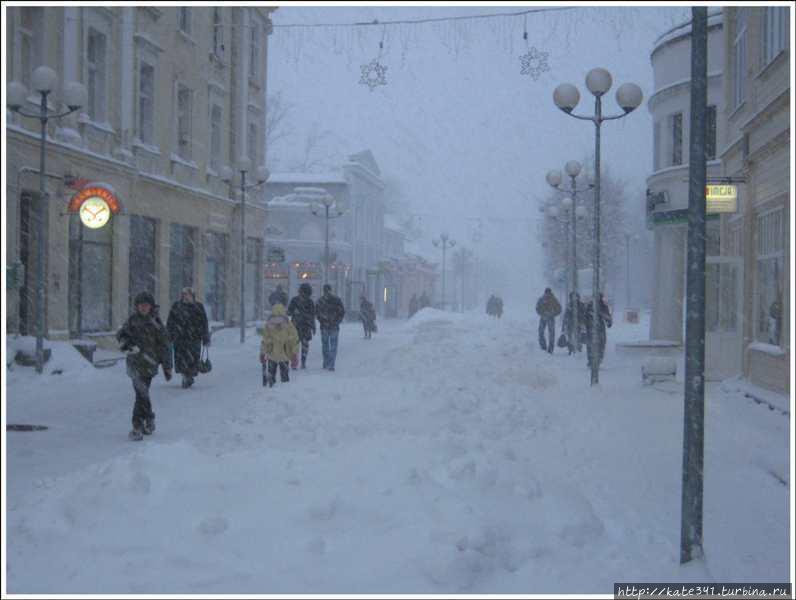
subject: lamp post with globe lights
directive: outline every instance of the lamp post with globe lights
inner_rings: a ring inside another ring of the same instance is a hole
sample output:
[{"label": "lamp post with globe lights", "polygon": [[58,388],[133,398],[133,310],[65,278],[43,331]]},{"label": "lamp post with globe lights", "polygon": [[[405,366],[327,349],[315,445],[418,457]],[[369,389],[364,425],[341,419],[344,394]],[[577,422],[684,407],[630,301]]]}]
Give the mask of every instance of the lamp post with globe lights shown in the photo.
[{"label": "lamp post with globe lights", "polygon": [[36,269],[37,273],[36,314],[37,325],[36,346],[36,373],[43,373],[44,353],[43,345],[44,331],[44,260],[45,246],[44,239],[45,203],[46,193],[45,186],[46,138],[47,124],[50,119],[59,119],[77,111],[86,104],[87,94],[84,85],[78,82],[68,82],[64,84],[62,99],[68,110],[52,111],[48,108],[48,98],[57,84],[58,76],[54,70],[46,66],[40,66],[32,72],[31,81],[34,90],[40,95],[39,113],[23,111],[28,95],[28,89],[22,84],[13,80],[7,86],[7,107],[12,111],[25,117],[38,119],[41,125],[40,142],[40,160],[39,213],[37,235]]},{"label": "lamp post with globe lights", "polygon": [[325,220],[325,234],[324,257],[323,282],[324,287],[328,282],[328,272],[330,261],[329,234],[330,220],[342,217],[346,211],[346,206],[341,200],[337,200],[330,194],[321,188],[318,188],[319,194],[313,197],[309,207],[314,216],[323,216]]},{"label": "lamp post with globe lights", "polygon": [[446,296],[446,253],[448,249],[453,248],[456,244],[455,240],[451,239],[450,238],[448,233],[442,233],[438,239],[432,240],[432,244],[436,247],[440,247],[442,250],[443,261],[442,268],[442,310],[445,310]]},{"label": "lamp post with globe lights", "polygon": [[624,83],[617,89],[616,100],[624,113],[616,115],[603,115],[602,96],[609,91],[612,85],[612,76],[605,68],[594,68],[586,75],[586,86],[595,97],[595,110],[593,115],[579,115],[572,113],[580,99],[580,93],[574,85],[565,83],[556,87],[553,96],[556,106],[565,113],[574,118],[593,122],[595,126],[595,161],[594,224],[594,259],[592,307],[594,324],[590,341],[594,352],[591,367],[591,385],[599,383],[599,365],[602,359],[599,349],[597,321],[599,317],[600,260],[600,147],[602,122],[619,119],[626,116],[641,104],[643,97],[640,87],[634,83]]},{"label": "lamp post with globe lights", "polygon": [[[251,160],[247,157],[243,157],[238,160],[237,168],[240,173],[240,233],[241,237],[240,242],[240,344],[245,343],[245,262],[246,256],[245,214],[246,192],[262,185],[266,182],[270,174],[267,168],[263,166],[258,167],[256,171],[256,183],[246,184],[246,174],[252,168]],[[233,170],[228,166],[223,166],[220,171],[220,176],[222,180],[231,185],[233,181]]]}]

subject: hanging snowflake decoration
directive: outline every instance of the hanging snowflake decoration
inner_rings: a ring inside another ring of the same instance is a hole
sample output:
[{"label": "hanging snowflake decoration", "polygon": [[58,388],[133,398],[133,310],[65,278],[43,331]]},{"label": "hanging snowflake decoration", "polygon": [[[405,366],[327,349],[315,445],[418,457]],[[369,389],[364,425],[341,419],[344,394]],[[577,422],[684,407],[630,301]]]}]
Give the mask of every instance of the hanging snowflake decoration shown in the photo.
[{"label": "hanging snowflake decoration", "polygon": [[361,65],[361,79],[358,83],[368,85],[371,91],[381,85],[386,85],[387,83],[385,75],[387,67],[379,63],[379,59],[377,58],[367,64]]},{"label": "hanging snowflake decoration", "polygon": [[521,62],[521,75],[530,75],[536,81],[543,72],[550,70],[547,60],[549,55],[549,52],[540,52],[535,47],[531,47],[527,53],[519,57]]}]

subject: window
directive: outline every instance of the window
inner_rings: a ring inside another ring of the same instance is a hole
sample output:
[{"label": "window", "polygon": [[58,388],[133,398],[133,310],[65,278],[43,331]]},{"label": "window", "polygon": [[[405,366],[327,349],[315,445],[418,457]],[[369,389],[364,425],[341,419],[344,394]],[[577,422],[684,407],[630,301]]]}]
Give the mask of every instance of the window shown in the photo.
[{"label": "window", "polygon": [[139,98],[138,131],[139,139],[143,142],[151,145],[153,141],[154,117],[154,69],[151,65],[141,62],[139,70]]},{"label": "window", "polygon": [[246,241],[245,291],[245,302],[246,320],[260,319],[261,295],[262,278],[259,274],[262,273],[262,240],[249,237]]},{"label": "window", "polygon": [[205,233],[206,249],[205,278],[205,292],[204,296],[205,302],[209,309],[209,318],[213,321],[225,321],[225,284],[226,280],[225,271],[228,235],[214,232]]},{"label": "window", "polygon": [[216,7],[213,12],[213,54],[217,57],[222,57],[224,49],[223,36],[223,22],[220,9]]},{"label": "window", "polygon": [[156,297],[156,283],[158,279],[156,269],[156,223],[154,219],[137,215],[130,215],[129,284],[129,300],[131,309],[134,297],[140,292],[145,291]]},{"label": "window", "polygon": [[757,245],[756,316],[756,340],[779,346],[782,341],[783,308],[782,304],[783,292],[784,260],[783,221],[784,209],[778,209],[759,216],[757,220]]},{"label": "window", "polygon": [[78,215],[74,214],[70,216],[69,227],[70,236],[69,253],[69,324],[70,332],[73,337],[79,337],[86,332],[107,331],[111,329],[112,241],[113,221],[98,229],[91,229],[83,226]]},{"label": "window", "polygon": [[222,126],[222,109],[217,105],[212,105],[211,110],[211,129],[210,152],[210,157],[209,162],[211,169],[218,173],[221,165],[221,156],[222,152],[221,148],[222,136],[221,130]]},{"label": "window", "polygon": [[20,8],[19,37],[20,60],[19,65],[19,79],[27,88],[31,89],[31,72],[42,63],[41,54],[43,13],[41,8]]},{"label": "window", "polygon": [[715,160],[716,156],[716,144],[717,140],[716,123],[716,117],[717,113],[715,104],[707,107],[706,118],[706,127],[705,152],[706,160]]},{"label": "window", "polygon": [[179,28],[184,34],[191,35],[191,17],[190,8],[184,7],[179,8]]},{"label": "window", "polygon": [[258,165],[258,154],[257,150],[258,136],[257,128],[255,124],[250,122],[248,126],[247,137],[247,144],[248,156],[252,163],[252,168],[256,169]]},{"label": "window", "polygon": [[763,32],[762,39],[763,47],[762,51],[763,59],[763,67],[770,62],[783,50],[787,47],[788,39],[788,9],[785,7],[765,7],[763,17]]},{"label": "window", "polygon": [[106,36],[93,28],[89,30],[87,41],[87,58],[88,116],[95,122],[103,122],[107,121],[106,106],[106,76],[107,72],[106,57]]},{"label": "window", "polygon": [[177,152],[180,157],[189,161],[192,157],[191,136],[192,96],[192,90],[179,83],[177,95]]},{"label": "window", "polygon": [[660,121],[654,123],[653,130],[653,171],[657,171],[661,168],[660,159]]},{"label": "window", "polygon": [[672,141],[671,166],[681,165],[683,160],[682,147],[683,149],[682,141],[683,142],[682,132],[683,114],[681,113],[677,113],[670,116],[671,123]]},{"label": "window", "polygon": [[170,300],[175,301],[180,298],[180,292],[183,287],[193,287],[194,281],[194,262],[196,239],[196,229],[188,226],[172,223],[170,229],[170,249],[169,262],[170,268],[169,284]]},{"label": "window", "polygon": [[746,70],[746,36],[748,8],[737,8],[735,15],[735,35],[732,48],[733,74],[733,109],[738,107],[744,102],[744,93]]},{"label": "window", "polygon": [[259,27],[252,18],[251,22],[250,35],[250,49],[249,72],[249,77],[253,79],[257,80],[259,73],[259,58],[260,54],[259,49]]}]

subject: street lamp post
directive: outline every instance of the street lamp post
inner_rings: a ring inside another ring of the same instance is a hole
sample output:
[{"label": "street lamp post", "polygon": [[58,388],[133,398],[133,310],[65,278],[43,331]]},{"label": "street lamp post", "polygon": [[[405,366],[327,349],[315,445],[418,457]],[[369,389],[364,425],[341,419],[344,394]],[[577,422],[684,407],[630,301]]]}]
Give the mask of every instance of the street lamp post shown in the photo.
[{"label": "street lamp post", "polygon": [[442,248],[443,263],[442,274],[442,310],[445,310],[446,294],[446,255],[447,249],[454,247],[456,244],[455,240],[449,238],[448,233],[442,233],[439,239],[432,240],[433,246]]},{"label": "street lamp post", "polygon": [[[324,254],[323,285],[325,286],[328,282],[328,272],[330,260],[329,235],[330,220],[342,217],[345,213],[345,206],[341,201],[337,201],[330,193],[324,192],[314,199],[310,205],[310,209],[313,215],[318,216],[323,216],[325,220],[325,237]],[[332,214],[333,207],[336,214]],[[324,212],[321,215],[321,206]],[[319,206],[316,202],[321,204]]]},{"label": "street lamp post", "polygon": [[[581,206],[577,206],[577,193],[587,191],[594,188],[593,183],[584,188],[577,189],[576,178],[580,173],[582,168],[581,162],[570,160],[565,165],[565,170],[570,179],[570,190],[561,187],[561,173],[557,170],[552,170],[547,173],[546,180],[550,186],[560,191],[569,192],[572,197],[566,196],[561,200],[562,207],[570,214],[568,218],[570,225],[570,262],[571,268],[570,291],[578,294],[577,253],[576,241],[577,237],[577,219],[585,215],[585,209]],[[569,332],[571,343],[578,352],[580,347],[578,338],[579,308],[579,302],[575,302],[573,306],[573,318],[570,323],[570,328]]]},{"label": "street lamp post", "polygon": [[37,325],[36,348],[36,373],[43,373],[44,355],[43,343],[44,333],[44,302],[45,290],[44,261],[45,245],[44,241],[45,201],[46,191],[45,187],[46,135],[48,120],[62,118],[80,109],[86,102],[86,88],[79,82],[68,82],[63,87],[63,101],[69,110],[57,112],[51,112],[48,107],[48,97],[56,86],[58,77],[54,70],[46,66],[40,66],[32,72],[31,80],[34,89],[40,96],[39,113],[30,113],[23,110],[28,94],[26,87],[18,82],[10,82],[7,89],[7,105],[10,110],[25,117],[38,119],[41,125],[40,144],[40,157],[39,214],[37,234],[36,268],[37,272],[36,315]]},{"label": "street lamp post", "polygon": [[572,112],[579,102],[580,94],[576,87],[567,83],[556,86],[553,97],[556,106],[571,117],[593,122],[595,126],[595,173],[594,214],[594,256],[592,308],[593,312],[593,322],[591,340],[593,355],[591,367],[591,385],[599,383],[599,365],[602,359],[598,342],[599,338],[597,323],[599,316],[600,266],[600,144],[601,126],[604,121],[619,119],[629,114],[641,104],[643,95],[639,86],[633,83],[624,83],[617,89],[616,96],[617,103],[623,110],[623,114],[604,116],[602,112],[602,97],[612,86],[612,76],[607,70],[600,68],[590,70],[586,77],[586,86],[595,97],[595,113],[590,116],[581,116]]},{"label": "street lamp post", "polygon": [[[258,167],[256,174],[257,182],[249,184],[246,183],[246,174],[251,168],[251,160],[245,156],[238,160],[238,169],[240,173],[240,237],[240,344],[245,342],[245,256],[246,251],[245,218],[246,191],[257,188],[265,183],[270,175],[268,169],[263,166]],[[227,166],[221,168],[221,179],[231,185],[233,178],[232,169]]]}]

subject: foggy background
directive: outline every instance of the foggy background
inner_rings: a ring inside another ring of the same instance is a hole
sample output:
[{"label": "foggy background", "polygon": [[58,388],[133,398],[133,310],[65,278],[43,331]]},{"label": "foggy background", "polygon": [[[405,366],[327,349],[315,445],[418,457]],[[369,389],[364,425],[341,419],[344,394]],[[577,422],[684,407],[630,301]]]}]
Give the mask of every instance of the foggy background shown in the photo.
[{"label": "foggy background", "polygon": [[[644,92],[644,104],[627,118],[606,123],[602,130],[602,168],[626,183],[624,211],[630,228],[641,236],[632,271],[650,271],[638,262],[648,258],[653,236],[644,227],[644,182],[651,169],[652,122],[646,104],[653,86],[649,54],[658,35],[689,17],[689,7],[570,7],[566,10],[517,16],[432,23],[349,27],[287,28],[279,25],[310,23],[336,24],[522,11],[531,8],[557,8],[537,5],[505,7],[287,7],[273,13],[274,32],[269,41],[268,94],[283,117],[267,155],[271,172],[293,170],[328,171],[339,166],[350,153],[372,149],[387,184],[386,199],[412,214],[423,235],[406,248],[440,263],[442,254],[430,241],[444,231],[486,261],[485,293],[500,292],[507,304],[530,304],[550,282],[544,276],[538,207],[551,193],[544,176],[549,169],[562,169],[567,160],[593,161],[594,125],[565,116],[553,105],[552,92],[559,83],[572,82],[582,92],[577,114],[593,114],[594,99],[585,87],[585,74],[594,67],[608,68],[615,82],[604,102],[604,114],[620,113],[614,99],[615,90],[624,82],[636,82]],[[549,69],[536,80],[521,72],[520,56],[531,47],[548,54]],[[387,66],[387,85],[373,89],[359,83],[361,66],[380,56],[379,62]],[[650,294],[644,288],[633,293],[643,302]],[[624,281],[624,261],[620,261],[619,284]],[[611,294],[623,302],[624,287]],[[524,26],[528,33],[527,47],[523,37]]]}]

